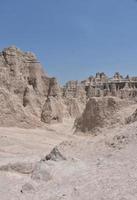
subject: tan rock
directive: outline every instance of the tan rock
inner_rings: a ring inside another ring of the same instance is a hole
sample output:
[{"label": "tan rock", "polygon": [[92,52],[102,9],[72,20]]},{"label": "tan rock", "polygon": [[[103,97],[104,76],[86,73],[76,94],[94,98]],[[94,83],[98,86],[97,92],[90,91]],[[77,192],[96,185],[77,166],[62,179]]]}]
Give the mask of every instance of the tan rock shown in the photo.
[{"label": "tan rock", "polygon": [[3,50],[0,54],[0,94],[1,92],[0,99],[0,108],[1,112],[0,117],[0,126],[21,126],[27,126],[22,124],[27,123],[30,127],[37,126],[42,126],[41,119],[41,115],[43,106],[46,98],[49,96],[51,97],[60,95],[60,88],[55,78],[49,78],[44,72],[41,65],[34,54],[29,52],[23,52],[19,49],[13,46]]},{"label": "tan rock", "polygon": [[97,128],[102,128],[108,124],[111,118],[113,121],[113,116],[118,109],[119,109],[120,103],[121,100],[117,98],[111,97],[96,98],[94,97],[89,100],[83,113],[81,117],[77,119],[76,119],[75,123],[76,131],[88,132],[92,132],[93,131]]},{"label": "tan rock", "polygon": [[133,123],[137,121],[137,108],[134,113],[130,116],[127,118],[126,119],[126,124],[128,124]]},{"label": "tan rock", "polygon": [[62,105],[61,100],[57,99],[59,98],[52,97],[48,97],[47,100],[46,100],[42,110],[41,117],[42,122],[48,123],[57,122],[62,122],[63,116]]}]

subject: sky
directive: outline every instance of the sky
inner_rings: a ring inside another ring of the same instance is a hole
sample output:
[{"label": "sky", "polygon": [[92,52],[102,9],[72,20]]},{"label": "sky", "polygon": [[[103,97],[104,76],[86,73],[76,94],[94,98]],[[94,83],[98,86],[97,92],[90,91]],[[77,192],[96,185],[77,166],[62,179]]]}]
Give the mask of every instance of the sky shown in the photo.
[{"label": "sky", "polygon": [[35,53],[45,69],[46,72],[51,76],[57,77],[60,83],[64,84],[67,80],[82,80],[98,72],[104,72],[110,76],[111,76],[118,71],[124,75],[128,74],[133,75],[137,75],[137,1],[135,0],[0,0],[0,50],[11,45],[15,45],[24,51],[31,51]]}]

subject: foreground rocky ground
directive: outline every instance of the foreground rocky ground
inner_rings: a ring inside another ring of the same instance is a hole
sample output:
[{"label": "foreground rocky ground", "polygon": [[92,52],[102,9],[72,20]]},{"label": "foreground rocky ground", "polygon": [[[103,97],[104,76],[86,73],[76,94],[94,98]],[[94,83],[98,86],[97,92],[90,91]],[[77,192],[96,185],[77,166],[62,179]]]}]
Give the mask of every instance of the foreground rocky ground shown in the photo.
[{"label": "foreground rocky ground", "polygon": [[137,89],[137,77],[122,77],[118,72],[111,78],[107,77],[104,73],[97,73],[95,77],[91,76],[86,80],[79,83],[78,81],[69,81],[64,87],[60,86],[54,77],[50,78],[44,71],[36,56],[32,53],[28,52],[24,52],[13,46],[3,50],[0,54],[0,200],[85,200],[137,200]]},{"label": "foreground rocky ground", "polygon": [[[125,125],[120,125],[102,129],[96,136],[87,134],[73,134],[73,120],[67,120],[63,123],[50,125],[45,129],[34,129],[6,128],[0,128],[0,199],[5,200],[62,200],[60,199],[73,200],[136,200],[137,198],[137,122]],[[137,105],[133,105],[125,111],[125,113],[130,110],[131,114]],[[122,110],[121,114],[125,115]]]}]

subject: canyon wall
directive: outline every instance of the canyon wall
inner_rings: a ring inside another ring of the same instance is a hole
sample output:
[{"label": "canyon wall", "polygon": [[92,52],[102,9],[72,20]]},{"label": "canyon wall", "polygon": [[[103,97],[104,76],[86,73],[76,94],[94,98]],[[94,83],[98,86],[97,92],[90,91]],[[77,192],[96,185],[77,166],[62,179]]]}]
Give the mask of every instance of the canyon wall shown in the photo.
[{"label": "canyon wall", "polygon": [[61,87],[58,83],[56,78],[48,76],[44,71],[40,63],[37,58],[33,53],[29,52],[24,52],[14,46],[5,49],[0,53],[0,126],[8,126],[31,127],[35,127],[42,126],[45,124],[55,122],[62,122],[64,118],[76,118],[80,117],[84,110],[88,101],[93,97],[102,97],[109,96],[118,97],[124,99],[136,100],[137,94],[137,78],[128,76],[124,78],[118,73],[115,74],[113,78],[109,78],[103,73],[97,73],[95,77],[91,76],[87,79],[81,82],[75,81],[70,81]]}]

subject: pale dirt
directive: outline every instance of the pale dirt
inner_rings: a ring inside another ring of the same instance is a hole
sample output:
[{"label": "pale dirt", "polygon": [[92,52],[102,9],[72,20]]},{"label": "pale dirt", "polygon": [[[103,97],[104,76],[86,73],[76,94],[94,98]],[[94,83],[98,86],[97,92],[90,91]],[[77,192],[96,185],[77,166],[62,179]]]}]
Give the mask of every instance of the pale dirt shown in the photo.
[{"label": "pale dirt", "polygon": [[[14,164],[35,163],[41,160],[45,156],[57,145],[61,153],[65,156],[66,160],[57,161],[50,161],[42,162],[42,168],[47,170],[51,177],[49,180],[38,180],[32,179],[30,174],[20,172],[16,170],[7,169],[5,170],[0,170],[0,200],[137,200],[137,122],[130,125],[117,125],[106,129],[104,128],[97,136],[77,134],[73,135],[73,120],[67,120],[62,124],[49,125],[47,129],[30,129],[8,128],[0,128],[0,167]],[[126,109],[125,112],[121,111],[121,117],[130,113],[135,109],[136,105]]]}]

